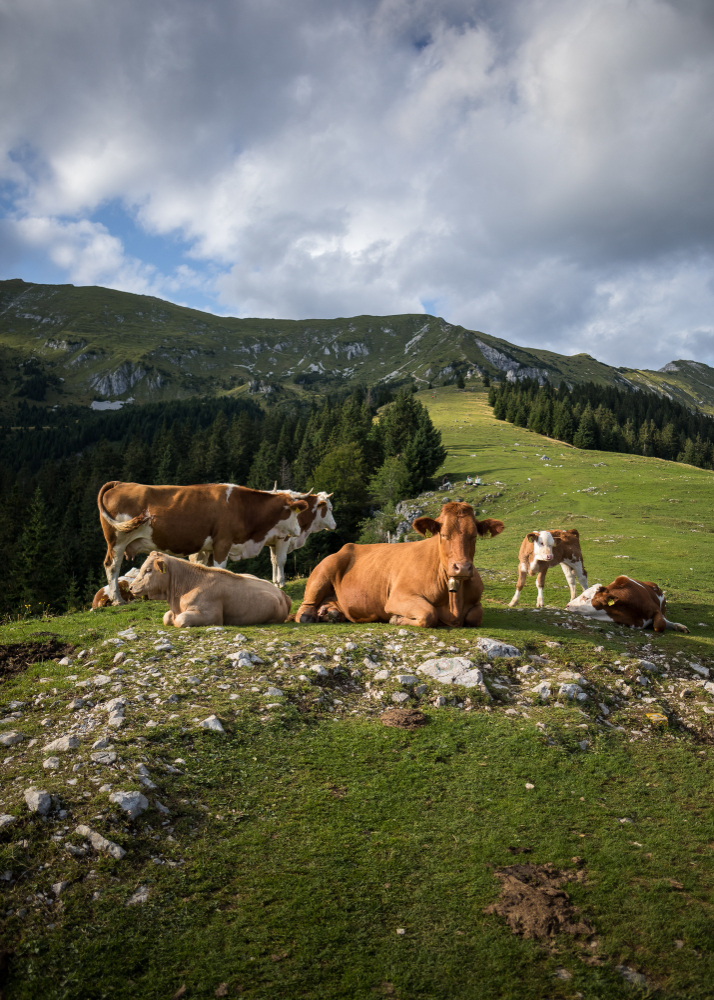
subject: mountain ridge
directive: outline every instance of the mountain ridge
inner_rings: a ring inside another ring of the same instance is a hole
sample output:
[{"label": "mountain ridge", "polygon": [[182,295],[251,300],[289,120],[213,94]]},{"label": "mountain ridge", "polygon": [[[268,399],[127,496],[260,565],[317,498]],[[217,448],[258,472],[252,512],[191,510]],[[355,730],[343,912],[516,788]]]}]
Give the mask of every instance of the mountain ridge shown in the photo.
[{"label": "mountain ridge", "polygon": [[0,386],[5,407],[24,398],[49,405],[70,403],[103,407],[192,396],[245,392],[270,396],[288,388],[303,391],[325,391],[351,384],[365,386],[383,383],[447,384],[485,374],[513,380],[527,378],[572,384],[586,382],[653,391],[714,414],[714,369],[698,361],[673,360],[658,371],[609,366],[585,353],[569,356],[543,349],[526,347],[425,314],[294,320],[221,317],[150,296],[93,286],[45,285],[11,279],[0,282]]}]

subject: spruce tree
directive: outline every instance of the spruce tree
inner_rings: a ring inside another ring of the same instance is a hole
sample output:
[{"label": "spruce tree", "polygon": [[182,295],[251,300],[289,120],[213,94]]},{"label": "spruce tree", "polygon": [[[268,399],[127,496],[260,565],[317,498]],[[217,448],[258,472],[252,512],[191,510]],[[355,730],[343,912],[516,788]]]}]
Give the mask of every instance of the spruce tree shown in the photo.
[{"label": "spruce tree", "polygon": [[46,504],[39,487],[35,491],[28,513],[26,525],[20,540],[20,571],[23,600],[35,610],[39,610],[39,606],[54,605],[58,596],[55,585],[56,576],[54,534],[50,523]]},{"label": "spruce tree", "polygon": [[596,448],[598,443],[597,434],[597,426],[590,403],[587,403],[579,422],[578,427],[573,439],[573,444],[577,447],[583,449],[592,449]]}]

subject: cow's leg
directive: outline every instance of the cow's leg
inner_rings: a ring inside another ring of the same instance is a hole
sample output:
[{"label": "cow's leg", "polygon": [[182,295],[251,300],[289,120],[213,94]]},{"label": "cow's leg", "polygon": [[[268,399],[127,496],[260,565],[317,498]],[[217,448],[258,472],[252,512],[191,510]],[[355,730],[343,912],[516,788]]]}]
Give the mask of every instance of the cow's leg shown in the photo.
[{"label": "cow's leg", "polygon": [[182,627],[216,625],[223,625],[223,606],[221,601],[215,601],[208,604],[203,604],[200,608],[195,605],[190,604],[174,617],[173,623],[175,627]]},{"label": "cow's leg", "polygon": [[544,584],[547,571],[547,566],[544,567],[539,569],[536,581],[538,595],[536,605],[537,608],[544,608]]},{"label": "cow's leg", "polygon": [[[658,613],[655,613],[653,624],[655,631],[673,630],[689,634],[689,629],[682,624],[669,621],[662,615]],[[657,627],[660,620],[662,622],[661,627]]]},{"label": "cow's leg", "polygon": [[584,590],[588,589],[588,582],[586,573],[582,561],[578,561],[573,568],[583,591]]},{"label": "cow's leg", "polygon": [[276,586],[283,587],[285,583],[285,566],[288,554],[289,546],[289,540],[285,539],[277,539],[270,548],[270,552],[272,567],[272,581]]},{"label": "cow's leg", "polygon": [[463,624],[467,627],[478,627],[481,625],[483,617],[483,606],[479,604],[469,610],[465,616]]},{"label": "cow's leg", "polygon": [[570,599],[571,601],[575,599],[577,595],[576,582],[576,574],[573,568],[567,565],[563,561],[560,565],[570,589]]},{"label": "cow's leg", "polygon": [[436,627],[439,623],[439,617],[433,605],[421,597],[414,596],[400,601],[398,607],[388,601],[385,607],[385,613],[391,616],[389,620],[391,624],[424,627]]},{"label": "cow's leg", "polygon": [[[212,555],[212,564],[224,569],[226,568],[231,545],[230,539],[214,539]],[[211,565],[210,560],[208,565]]]},{"label": "cow's leg", "polygon": [[519,564],[519,574],[515,593],[508,607],[514,607],[518,602],[522,590],[527,580],[528,573],[527,572],[527,565],[523,564]]},{"label": "cow's leg", "polygon": [[118,584],[118,580],[123,559],[125,546],[120,544],[117,539],[112,547],[108,547],[107,553],[104,560],[104,564],[107,580],[107,592],[110,602],[116,605],[120,605],[125,603],[120,591]]},{"label": "cow's leg", "polygon": [[318,619],[318,609],[324,604],[330,602],[337,603],[333,585],[333,577],[330,567],[333,557],[326,557],[309,577],[302,603],[295,616],[295,621],[299,623],[315,623]]},{"label": "cow's leg", "polygon": [[166,627],[174,624],[174,612],[170,610],[164,614],[163,619],[163,623]]}]

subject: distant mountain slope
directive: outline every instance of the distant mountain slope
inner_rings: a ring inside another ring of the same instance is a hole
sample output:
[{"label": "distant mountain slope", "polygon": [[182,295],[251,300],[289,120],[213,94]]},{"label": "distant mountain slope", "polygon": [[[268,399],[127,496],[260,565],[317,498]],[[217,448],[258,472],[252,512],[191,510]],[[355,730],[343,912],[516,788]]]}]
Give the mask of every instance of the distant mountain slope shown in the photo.
[{"label": "distant mountain slope", "polygon": [[675,362],[661,372],[641,372],[610,367],[585,354],[567,357],[549,351],[526,348],[422,314],[380,317],[364,316],[326,320],[226,319],[155,298],[96,287],[31,284],[18,279],[0,282],[0,391],[5,404],[23,397],[53,404],[134,399],[138,402],[235,391],[269,392],[286,385],[317,389],[353,383],[365,385],[388,381],[443,384],[480,373],[518,378],[531,377],[559,381],[646,386],[710,411],[714,408],[714,370],[694,362]]}]

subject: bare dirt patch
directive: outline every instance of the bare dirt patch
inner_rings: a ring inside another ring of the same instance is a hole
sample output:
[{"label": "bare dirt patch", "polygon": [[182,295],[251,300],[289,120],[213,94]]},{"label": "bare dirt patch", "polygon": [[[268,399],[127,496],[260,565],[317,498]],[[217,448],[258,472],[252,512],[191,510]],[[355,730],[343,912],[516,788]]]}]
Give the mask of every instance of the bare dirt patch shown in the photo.
[{"label": "bare dirt patch", "polygon": [[428,717],[423,713],[415,709],[391,709],[384,712],[380,717],[382,724],[388,726],[411,730],[415,729],[420,726],[425,725],[428,721]]},{"label": "bare dirt patch", "polygon": [[517,864],[494,870],[494,876],[502,880],[503,884],[500,898],[485,909],[484,913],[497,915],[504,918],[513,932],[526,938],[547,939],[562,933],[588,936],[594,934],[594,928],[586,921],[578,917],[578,908],[573,905],[569,896],[561,887],[564,883],[582,878],[583,872],[563,872],[550,865]]},{"label": "bare dirt patch", "polygon": [[7,644],[0,645],[0,681],[20,674],[33,664],[70,655],[77,648],[74,644],[61,640],[55,636],[49,636],[41,640]]}]

